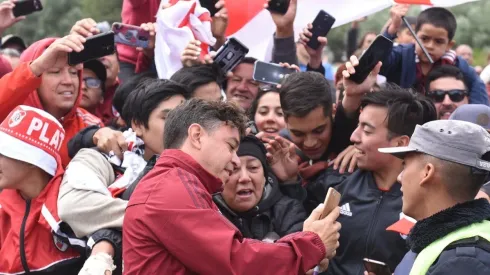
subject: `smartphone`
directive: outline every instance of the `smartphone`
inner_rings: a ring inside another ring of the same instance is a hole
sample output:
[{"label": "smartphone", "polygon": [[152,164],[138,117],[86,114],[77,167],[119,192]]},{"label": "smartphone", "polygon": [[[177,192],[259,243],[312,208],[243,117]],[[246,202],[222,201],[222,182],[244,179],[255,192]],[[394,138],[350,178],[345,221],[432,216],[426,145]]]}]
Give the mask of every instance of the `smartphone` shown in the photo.
[{"label": "smartphone", "polygon": [[87,38],[84,44],[84,49],[80,52],[70,52],[68,55],[68,65],[72,66],[105,56],[113,54],[115,51],[114,36],[114,32],[110,31],[110,32],[103,33]]},{"label": "smartphone", "polygon": [[377,37],[369,47],[362,55],[359,60],[359,64],[355,68],[355,73],[348,78],[358,84],[360,84],[368,77],[370,73],[375,67],[379,61],[382,61],[389,56],[392,50],[393,46],[393,41],[387,38],[382,35],[378,35]]},{"label": "smartphone", "polygon": [[235,38],[229,38],[222,47],[218,50],[216,55],[214,59],[214,63],[218,64],[221,69],[222,73],[225,74],[232,70],[245,58],[246,54],[248,54],[249,50],[248,48]]},{"label": "smartphone", "polygon": [[199,1],[201,5],[201,6],[207,9],[210,13],[211,17],[213,17],[218,11],[218,9],[214,6],[217,4],[218,0],[201,0]]},{"label": "smartphone", "polygon": [[270,0],[270,2],[268,4],[268,10],[272,12],[282,14],[282,15],[286,14],[289,8],[289,6],[290,0]]},{"label": "smartphone", "polygon": [[338,191],[331,187],[328,190],[324,203],[324,207],[321,217],[320,215],[320,219],[322,219],[329,215],[339,204],[340,203],[341,195]]},{"label": "smartphone", "polygon": [[43,8],[42,4],[40,0],[20,0],[15,2],[15,6],[12,11],[13,11],[14,18],[15,17],[17,17],[31,14],[35,12],[41,11]]},{"label": "smartphone", "polygon": [[363,259],[365,270],[372,273],[373,273],[377,275],[391,275],[392,273],[390,269],[385,263],[378,261],[373,260],[366,258]]},{"label": "smartphone", "polygon": [[313,24],[312,22],[313,28],[309,31],[313,34],[312,35],[308,43],[307,44],[310,48],[314,49],[318,49],[319,45],[320,47],[320,42],[318,42],[318,37],[326,37],[329,31],[330,31],[336,20],[335,18],[323,10],[320,10],[320,11],[313,22]]},{"label": "smartphone", "polygon": [[112,26],[112,30],[114,33],[114,37],[115,43],[128,45],[129,46],[134,47],[149,48],[150,33],[144,30],[140,27],[126,24],[118,23],[114,23]]},{"label": "smartphone", "polygon": [[295,69],[286,68],[274,63],[268,63],[260,61],[256,61],[254,65],[253,79],[260,82],[276,85],[280,84],[283,80],[296,71]]}]

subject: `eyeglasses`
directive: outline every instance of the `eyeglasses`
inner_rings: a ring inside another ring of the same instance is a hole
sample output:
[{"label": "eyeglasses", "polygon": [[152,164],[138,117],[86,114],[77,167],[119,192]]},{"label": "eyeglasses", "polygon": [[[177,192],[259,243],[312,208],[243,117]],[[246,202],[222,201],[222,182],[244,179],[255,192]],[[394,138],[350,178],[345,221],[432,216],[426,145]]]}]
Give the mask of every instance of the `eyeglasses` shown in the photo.
[{"label": "eyeglasses", "polygon": [[432,99],[436,102],[439,103],[443,102],[446,95],[448,95],[451,101],[456,102],[461,102],[467,95],[468,94],[466,90],[459,90],[456,89],[452,90],[439,90],[429,91],[427,94],[428,97]]},{"label": "eyeglasses", "polygon": [[102,81],[98,79],[90,77],[86,77],[88,78],[84,78],[83,80],[88,88],[99,88],[101,87],[101,83]]}]

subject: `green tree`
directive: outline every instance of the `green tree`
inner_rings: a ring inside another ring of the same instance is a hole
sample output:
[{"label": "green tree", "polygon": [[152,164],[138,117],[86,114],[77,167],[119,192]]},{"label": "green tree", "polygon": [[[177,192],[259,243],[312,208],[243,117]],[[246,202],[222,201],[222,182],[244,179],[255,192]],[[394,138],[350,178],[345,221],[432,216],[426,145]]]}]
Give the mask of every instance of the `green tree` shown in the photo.
[{"label": "green tree", "polygon": [[103,21],[107,21],[111,23],[116,22],[121,22],[121,14],[122,4],[123,0],[82,0],[82,8],[84,17],[92,17],[95,21],[99,22]]},{"label": "green tree", "polygon": [[6,30],[4,34],[15,34],[20,36],[29,44],[46,37],[58,37],[66,35],[69,31],[74,23],[82,17],[82,12],[80,2],[77,0],[58,0],[54,1],[43,1],[43,10],[27,16],[26,20],[20,22]]}]

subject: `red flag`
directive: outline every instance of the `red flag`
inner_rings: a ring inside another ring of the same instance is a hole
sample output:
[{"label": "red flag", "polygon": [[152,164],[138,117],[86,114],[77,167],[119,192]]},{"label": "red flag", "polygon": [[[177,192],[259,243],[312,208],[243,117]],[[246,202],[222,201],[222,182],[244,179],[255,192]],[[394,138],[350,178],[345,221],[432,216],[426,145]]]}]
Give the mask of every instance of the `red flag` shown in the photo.
[{"label": "red flag", "polygon": [[233,34],[239,30],[254,18],[260,12],[264,9],[265,0],[234,0],[230,1],[226,1],[225,4],[228,12],[228,16],[230,20],[226,33],[227,36]]}]

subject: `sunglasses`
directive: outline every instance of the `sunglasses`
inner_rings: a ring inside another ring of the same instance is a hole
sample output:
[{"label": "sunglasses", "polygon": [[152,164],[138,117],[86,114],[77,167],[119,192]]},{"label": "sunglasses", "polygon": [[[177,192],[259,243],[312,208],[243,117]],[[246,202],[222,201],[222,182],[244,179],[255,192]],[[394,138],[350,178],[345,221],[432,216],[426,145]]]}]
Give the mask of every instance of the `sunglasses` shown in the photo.
[{"label": "sunglasses", "polygon": [[90,77],[86,77],[88,78],[84,78],[83,80],[88,88],[99,88],[101,87],[101,83],[102,81],[98,79]]},{"label": "sunglasses", "polygon": [[446,95],[448,95],[451,101],[456,102],[461,102],[467,95],[468,94],[466,90],[460,90],[454,89],[456,90],[439,90],[429,91],[427,94],[428,97],[432,99],[436,102],[439,103],[443,102]]}]

